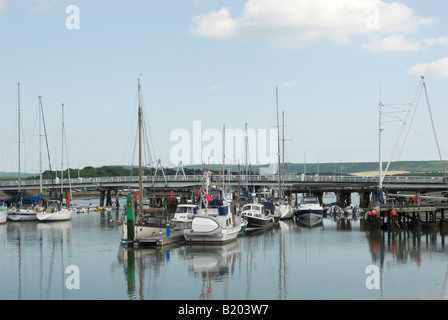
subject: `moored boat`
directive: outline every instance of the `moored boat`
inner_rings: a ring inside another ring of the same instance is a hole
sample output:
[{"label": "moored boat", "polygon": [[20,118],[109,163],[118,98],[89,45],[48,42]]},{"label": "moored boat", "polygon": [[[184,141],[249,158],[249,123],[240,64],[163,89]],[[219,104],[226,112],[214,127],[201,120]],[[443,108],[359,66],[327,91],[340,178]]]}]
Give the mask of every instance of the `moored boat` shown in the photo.
[{"label": "moored boat", "polygon": [[[194,216],[192,219],[191,228],[185,229],[184,232],[185,241],[190,244],[224,244],[236,240],[238,234],[241,229],[241,222],[232,212],[230,205],[226,204],[222,205],[213,205],[208,207],[206,203],[206,213]],[[215,204],[218,200],[214,200]]]},{"label": "moored boat", "polygon": [[198,206],[194,204],[179,204],[176,208],[176,210],[174,214],[174,216],[171,220],[175,229],[178,229],[183,230],[191,227],[192,219],[194,216],[198,214]]},{"label": "moored boat", "polygon": [[305,195],[297,208],[294,212],[296,219],[303,224],[307,226],[312,227],[317,225],[321,223],[323,219],[323,208],[319,201],[318,197],[310,195]]},{"label": "moored boat", "polygon": [[59,201],[57,200],[48,200],[47,202],[47,206],[45,210],[37,212],[36,214],[36,218],[41,221],[59,221],[70,220],[74,211],[74,209],[66,207],[62,207]]},{"label": "moored boat", "polygon": [[7,213],[6,209],[7,209],[4,203],[1,203],[0,206],[0,224],[5,224],[7,219]]},{"label": "moored boat", "polygon": [[242,210],[241,217],[247,221],[246,230],[258,228],[264,228],[271,227],[277,220],[274,214],[275,210],[274,204],[271,202],[265,202],[263,203],[251,203],[244,205]]}]

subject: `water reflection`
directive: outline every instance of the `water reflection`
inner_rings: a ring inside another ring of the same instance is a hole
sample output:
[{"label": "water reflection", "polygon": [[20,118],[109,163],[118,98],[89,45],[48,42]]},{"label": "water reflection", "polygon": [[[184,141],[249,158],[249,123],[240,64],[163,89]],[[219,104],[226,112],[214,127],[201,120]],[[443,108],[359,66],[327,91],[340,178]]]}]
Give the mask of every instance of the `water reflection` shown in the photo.
[{"label": "water reflection", "polygon": [[[360,231],[359,220],[343,216],[336,219],[324,218],[322,225],[314,228],[305,227],[293,220],[281,221],[277,228],[264,229],[249,233],[241,237],[235,242],[221,246],[189,246],[181,244],[167,248],[129,249],[120,248],[120,258],[128,281],[129,299],[148,299],[148,296],[169,299],[172,293],[175,299],[181,298],[194,299],[274,299],[341,298],[334,293],[346,286],[350,296],[363,299],[380,298],[387,297],[382,283],[380,291],[370,291],[365,288],[365,269],[369,264],[378,265],[383,273],[386,265],[391,269],[402,270],[404,265],[412,263],[407,269],[420,266],[425,259],[428,265],[440,263],[439,259],[446,258],[445,233],[426,233],[406,231],[390,233],[382,232],[376,234]],[[310,287],[317,291],[327,278],[332,280],[331,270],[339,270],[345,270],[337,275],[340,279],[324,286],[315,296],[310,295]],[[172,283],[171,273],[173,269],[177,273],[179,281],[183,281],[183,285]],[[367,251],[371,260],[360,264],[358,257],[364,255]],[[165,288],[168,294],[155,295],[156,288]],[[361,279],[356,281],[350,277],[358,271],[361,275]],[[169,291],[167,287],[178,291],[182,288],[189,288],[183,293]],[[429,252],[442,253],[441,257],[430,256]],[[410,277],[403,270],[402,277]],[[406,297],[407,291],[400,294]],[[174,257],[172,263],[169,257]]]},{"label": "water reflection", "polygon": [[9,279],[16,279],[15,286],[2,280],[2,282],[7,284],[8,294],[17,292],[17,299],[37,298],[42,299],[66,298],[66,292],[64,274],[64,267],[71,250],[71,233],[72,221],[64,221],[48,223],[30,222],[7,223],[3,230],[6,235],[6,242],[9,246],[8,250],[15,250],[14,258],[7,262],[9,266],[16,266],[7,270]]}]

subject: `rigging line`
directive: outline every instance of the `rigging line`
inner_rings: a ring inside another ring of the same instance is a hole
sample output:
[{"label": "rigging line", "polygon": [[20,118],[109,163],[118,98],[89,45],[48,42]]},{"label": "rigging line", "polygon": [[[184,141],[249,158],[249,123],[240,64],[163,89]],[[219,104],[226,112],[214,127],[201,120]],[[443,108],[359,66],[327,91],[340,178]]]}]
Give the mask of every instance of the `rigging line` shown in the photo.
[{"label": "rigging line", "polygon": [[440,160],[442,161],[441,151],[440,150],[436,133],[434,124],[431,110],[429,102],[429,99],[427,93],[426,85],[424,81],[423,82],[423,87],[425,91],[425,95],[429,112],[431,122],[437,148],[439,155]]},{"label": "rigging line", "polygon": [[420,90],[417,100],[415,104],[415,108],[414,108],[410,123],[409,124],[408,129],[403,142],[397,158],[397,160],[399,159],[403,150],[408,137],[410,131],[412,126],[413,120],[414,120],[420,98],[422,91],[423,90]]},{"label": "rigging line", "polygon": [[54,193],[55,186],[54,183],[53,174],[51,166],[50,156],[48,140],[45,120],[43,108],[42,104],[40,104],[43,125],[45,138],[46,143],[48,160],[49,164],[50,175],[52,183],[53,195]]},{"label": "rigging line", "polygon": [[420,90],[421,93],[421,88],[423,81],[423,77],[422,77],[419,83],[412,102],[408,111],[405,119],[401,128],[397,139],[392,152],[388,163],[385,170],[384,171],[382,177],[380,177],[381,181],[383,181],[392,160],[397,150],[397,145],[398,141],[400,141],[401,136],[405,127],[408,122],[408,119],[413,105]]},{"label": "rigging line", "polygon": [[144,102],[143,93],[142,91],[141,94],[141,98],[143,115],[143,119],[144,119],[143,123],[143,127],[147,127],[147,131],[149,136],[149,140],[151,148],[150,147],[149,151],[150,153],[152,149],[153,155],[149,157],[155,156],[154,157],[155,160],[156,158],[155,149],[149,124],[146,114],[146,106]]}]

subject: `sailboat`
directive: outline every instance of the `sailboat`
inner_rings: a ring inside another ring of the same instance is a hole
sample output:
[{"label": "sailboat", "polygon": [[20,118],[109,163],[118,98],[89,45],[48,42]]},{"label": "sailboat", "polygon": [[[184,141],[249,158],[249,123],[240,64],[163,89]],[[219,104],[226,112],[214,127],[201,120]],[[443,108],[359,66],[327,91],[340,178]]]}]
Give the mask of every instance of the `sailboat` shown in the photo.
[{"label": "sailboat", "polygon": [[[16,199],[16,205],[13,206],[8,210],[7,215],[8,219],[15,221],[20,221],[37,220],[36,214],[39,210],[35,202],[31,201],[37,199],[34,197],[23,197],[21,193],[21,150],[20,146],[21,142],[21,130],[20,132],[21,125],[20,102],[20,81],[18,84],[18,193]],[[41,196],[36,198],[42,200],[42,194],[39,195]]]},{"label": "sailboat", "polygon": [[[38,211],[36,215],[37,219],[41,221],[59,221],[70,220],[75,210],[69,207],[70,203],[67,200],[67,207],[62,206],[61,201],[56,199],[49,199],[46,206],[45,210]],[[64,104],[62,104],[62,158],[64,151],[65,129],[64,124]],[[63,193],[63,177],[61,180],[61,197]],[[63,170],[63,168],[60,169]]]},{"label": "sailboat", "polygon": [[163,208],[143,208],[143,195],[142,150],[143,146],[142,127],[143,126],[142,119],[143,110],[142,107],[142,97],[140,80],[138,77],[138,119],[139,153],[139,186],[137,207],[134,206],[134,200],[136,196],[130,194],[127,198],[127,215],[124,219],[122,225],[121,242],[126,245],[132,243],[135,245],[148,243],[146,244],[162,245],[184,240],[183,232],[174,230],[172,233],[170,230],[170,222]]},{"label": "sailboat", "polygon": [[290,204],[285,201],[284,192],[284,133],[284,113],[282,113],[282,117],[283,137],[282,139],[283,143],[283,152],[282,150],[283,159],[282,163],[283,171],[282,175],[283,179],[283,184],[280,178],[280,136],[279,132],[278,99],[278,87],[276,87],[276,100],[277,122],[277,130],[278,152],[278,186],[279,200],[275,204],[275,214],[281,218],[279,219],[289,219],[293,217],[294,213],[292,208]]}]

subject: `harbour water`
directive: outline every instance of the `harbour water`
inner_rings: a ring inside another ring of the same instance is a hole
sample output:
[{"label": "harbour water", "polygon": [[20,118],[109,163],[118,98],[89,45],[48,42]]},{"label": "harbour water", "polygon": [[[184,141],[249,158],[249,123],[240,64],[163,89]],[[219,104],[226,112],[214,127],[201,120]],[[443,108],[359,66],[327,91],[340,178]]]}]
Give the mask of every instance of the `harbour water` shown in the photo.
[{"label": "harbour water", "polygon": [[396,233],[382,232],[378,237],[361,230],[359,220],[348,220],[342,230],[335,220],[325,219],[322,225],[311,229],[298,225],[294,220],[282,221],[278,227],[241,236],[235,242],[222,246],[188,246],[184,244],[177,244],[159,248],[125,248],[120,243],[120,225],[114,223],[122,213],[114,210],[108,212],[92,212],[75,214],[71,221],[47,223],[39,222],[10,222],[0,227],[0,300],[91,300],[95,299],[124,300],[290,300],[325,299],[360,300],[369,299],[448,299],[448,277],[446,237],[438,231],[433,233],[403,231]]}]

